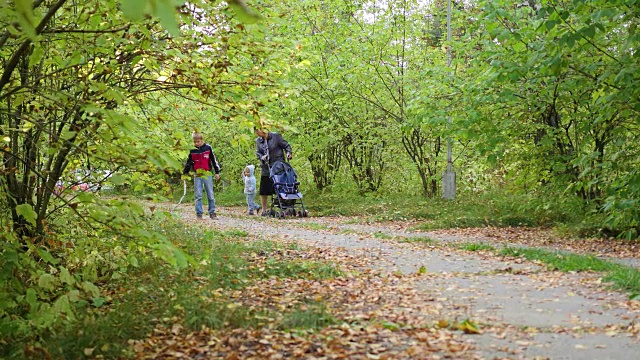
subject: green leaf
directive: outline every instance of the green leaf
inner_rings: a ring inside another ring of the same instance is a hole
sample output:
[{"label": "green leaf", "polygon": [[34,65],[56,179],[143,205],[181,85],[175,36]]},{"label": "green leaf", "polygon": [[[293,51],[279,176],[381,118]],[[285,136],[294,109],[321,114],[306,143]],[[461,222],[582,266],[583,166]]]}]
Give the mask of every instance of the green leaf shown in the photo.
[{"label": "green leaf", "polygon": [[25,218],[31,225],[36,226],[36,224],[37,214],[29,204],[21,204],[16,206],[16,210],[17,214]]},{"label": "green leaf", "polygon": [[71,285],[75,284],[75,280],[66,267],[62,267],[60,271],[60,280],[64,283]]},{"label": "green leaf", "polygon": [[570,15],[569,11],[568,11],[564,10],[566,11],[561,11],[560,10],[559,15],[561,19],[566,21],[569,17]]},{"label": "green leaf", "polygon": [[32,288],[28,288],[26,292],[26,296],[25,298],[30,307],[31,311],[34,311],[37,307],[38,303],[37,299],[37,295],[36,291]]},{"label": "green leaf", "polygon": [[84,301],[81,297],[80,295],[80,291],[76,289],[70,290],[67,294],[68,297],[70,302],[75,303],[79,302]]},{"label": "green leaf", "polygon": [[106,303],[106,299],[102,297],[96,297],[92,298],[92,305],[97,308],[102,306]]},{"label": "green leaf", "polygon": [[39,63],[44,55],[44,48],[38,44],[35,44],[34,48],[29,58],[29,66],[33,66]]},{"label": "green leaf", "polygon": [[251,24],[260,21],[262,17],[258,14],[248,8],[244,1],[240,0],[230,0],[228,2],[229,6],[234,12],[239,20],[244,23]]},{"label": "green leaf", "polygon": [[180,31],[176,19],[176,11],[172,1],[168,0],[160,0],[155,10],[155,15],[157,15],[160,21],[160,23],[171,35],[176,36],[180,36]]},{"label": "green leaf", "polygon": [[456,326],[457,329],[462,331],[466,334],[480,334],[480,332],[476,324],[471,321],[472,320],[466,319]]},{"label": "green leaf", "polygon": [[551,61],[549,65],[552,74],[557,75],[561,72],[562,68],[562,60],[559,56],[555,56]]},{"label": "green leaf", "polygon": [[566,44],[568,48],[572,48],[575,44],[576,39],[574,34],[571,34],[567,36],[565,40],[566,40]]},{"label": "green leaf", "polygon": [[176,265],[180,268],[185,268],[188,266],[188,262],[187,258],[184,253],[180,249],[176,248],[173,248],[173,255],[176,261]]},{"label": "green leaf", "polygon": [[136,257],[132,255],[129,255],[127,259],[128,261],[132,266],[137,268],[139,265],[138,261]]},{"label": "green leaf", "polygon": [[55,288],[56,282],[57,284],[56,279],[53,275],[45,273],[40,276],[38,280],[38,286],[46,290],[53,291]]},{"label": "green leaf", "polygon": [[72,309],[71,308],[69,299],[67,295],[66,294],[61,296],[54,302],[53,308],[57,310],[57,311],[65,314],[69,317],[73,319],[74,318]]},{"label": "green leaf", "polygon": [[543,17],[545,16],[547,12],[547,8],[545,7],[540,7],[540,9],[538,11],[538,17],[542,18]]},{"label": "green leaf", "polygon": [[[92,27],[98,28],[100,24],[102,21],[102,14],[93,14],[90,18],[89,23],[90,23]],[[120,3],[123,5],[129,3],[129,1],[124,1],[126,2]],[[143,13],[142,10],[139,15],[142,17]]]},{"label": "green leaf", "polygon": [[120,4],[121,9],[125,17],[129,18],[130,20],[137,21],[142,20],[145,13],[146,9],[147,0],[128,0],[124,1],[121,1]]},{"label": "green leaf", "polygon": [[126,181],[126,177],[120,174],[113,174],[109,179],[109,181],[115,185],[121,185],[125,183]]},{"label": "green leaf", "polygon": [[584,29],[583,28],[584,36],[588,38],[592,38],[594,37],[596,33],[596,28],[593,24],[588,27]]},{"label": "green leaf", "polygon": [[17,14],[18,22],[20,25],[22,30],[27,36],[30,40],[35,41],[37,37],[35,29],[33,14],[33,4],[32,0],[15,0],[15,9]]},{"label": "green leaf", "polygon": [[73,131],[63,131],[60,136],[63,140],[69,140],[76,136],[77,132]]},{"label": "green leaf", "polygon": [[49,263],[54,265],[59,263],[60,259],[55,258],[45,249],[38,248],[36,251],[41,258],[45,261]]},{"label": "green leaf", "polygon": [[393,322],[387,321],[383,321],[382,323],[382,327],[385,329],[393,331],[397,331],[401,329],[401,326]]},{"label": "green leaf", "polygon": [[88,293],[95,298],[95,297],[99,297],[100,293],[100,291],[98,287],[92,283],[88,281],[83,281],[85,282],[82,282],[81,286],[84,291]]},{"label": "green leaf", "polygon": [[497,10],[496,8],[496,13],[500,16],[504,18],[509,18],[509,14],[506,10],[502,8],[498,8]]}]

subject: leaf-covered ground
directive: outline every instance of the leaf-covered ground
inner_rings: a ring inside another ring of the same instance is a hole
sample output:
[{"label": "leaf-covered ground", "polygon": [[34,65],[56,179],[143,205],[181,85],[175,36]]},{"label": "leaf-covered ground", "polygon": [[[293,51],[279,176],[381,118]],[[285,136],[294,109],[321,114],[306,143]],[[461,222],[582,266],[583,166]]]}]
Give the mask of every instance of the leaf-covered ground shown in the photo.
[{"label": "leaf-covered ground", "polygon": [[[640,353],[640,306],[621,292],[609,290],[598,273],[568,274],[550,270],[519,258],[506,258],[491,252],[468,251],[444,245],[438,238],[497,244],[517,244],[535,247],[551,247],[563,250],[637,260],[636,244],[617,240],[572,240],[555,237],[551,232],[540,229],[482,229],[442,230],[427,233],[435,241],[405,242],[411,236],[423,236],[409,230],[416,226],[415,222],[368,223],[363,219],[339,217],[332,218],[270,219],[244,215],[242,209],[221,209],[218,220],[196,220],[186,206],[178,210],[188,225],[221,229],[242,228],[250,234],[244,241],[256,241],[267,238],[285,244],[282,250],[255,254],[250,258],[254,266],[264,270],[274,260],[317,260],[337,265],[344,275],[326,279],[264,277],[239,290],[214,292],[210,301],[225,300],[230,312],[236,309],[265,314],[261,327],[187,330],[169,321],[161,321],[146,340],[131,342],[136,355],[140,359],[172,358],[271,359],[303,358],[312,359],[551,359],[566,355],[567,348],[576,353],[573,358],[626,358],[627,354]],[[295,326],[286,327],[278,314],[313,311],[316,319],[319,303],[329,320],[311,330],[295,330]],[[411,266],[397,267],[400,260],[409,262]],[[443,271],[438,268],[438,261],[445,261]],[[529,320],[540,316],[539,322]]]}]

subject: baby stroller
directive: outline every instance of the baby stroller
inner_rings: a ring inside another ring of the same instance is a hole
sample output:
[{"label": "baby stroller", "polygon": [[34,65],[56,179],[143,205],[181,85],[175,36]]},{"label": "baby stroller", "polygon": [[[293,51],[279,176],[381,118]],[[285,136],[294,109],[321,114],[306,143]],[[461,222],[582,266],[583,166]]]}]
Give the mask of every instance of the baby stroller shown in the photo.
[{"label": "baby stroller", "polygon": [[[308,213],[305,209],[302,200],[302,195],[299,191],[298,186],[300,184],[297,180],[297,175],[289,163],[282,161],[275,161],[270,169],[270,177],[273,183],[274,189],[274,193],[272,196],[272,202],[269,214],[276,217],[283,218],[286,216],[308,217]],[[300,208],[296,209],[299,201]],[[276,212],[275,208],[279,209]]]}]

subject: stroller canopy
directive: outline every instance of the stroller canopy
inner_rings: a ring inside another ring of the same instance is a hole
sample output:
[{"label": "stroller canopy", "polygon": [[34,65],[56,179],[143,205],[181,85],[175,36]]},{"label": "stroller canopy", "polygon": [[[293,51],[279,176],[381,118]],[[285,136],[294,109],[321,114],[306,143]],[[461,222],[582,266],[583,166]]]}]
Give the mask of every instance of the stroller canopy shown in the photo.
[{"label": "stroller canopy", "polygon": [[277,177],[282,180],[287,179],[292,181],[290,182],[295,182],[296,175],[293,169],[289,163],[282,161],[277,161],[272,164],[270,171],[270,176],[273,178]]},{"label": "stroller canopy", "polygon": [[[275,161],[270,168],[270,177],[273,183],[274,193],[272,197],[272,214],[283,217],[287,215],[297,215],[301,217],[309,215],[302,204],[302,193],[299,192],[298,187],[297,175],[289,163],[282,161]],[[299,203],[302,209],[296,213],[296,204]],[[274,205],[279,208],[281,212],[273,212]]]}]

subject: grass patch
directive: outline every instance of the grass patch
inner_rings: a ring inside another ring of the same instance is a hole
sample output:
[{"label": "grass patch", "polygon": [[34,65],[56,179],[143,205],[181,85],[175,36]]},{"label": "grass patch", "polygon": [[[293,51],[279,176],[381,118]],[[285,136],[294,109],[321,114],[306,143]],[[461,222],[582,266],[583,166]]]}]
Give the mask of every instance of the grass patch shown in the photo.
[{"label": "grass patch", "polygon": [[272,277],[296,279],[325,279],[343,275],[334,264],[298,258],[298,244],[283,245],[270,241],[246,242],[247,232],[234,230],[225,231],[205,230],[198,227],[187,228],[181,223],[165,218],[155,220],[151,218],[146,225],[148,230],[161,233],[193,260],[188,268],[177,268],[153,256],[136,255],[138,267],[129,269],[117,278],[110,278],[100,295],[106,301],[98,308],[85,303],[83,309],[78,309],[76,318],[63,320],[50,333],[39,333],[28,339],[9,339],[0,345],[0,358],[25,358],[23,350],[27,345],[42,349],[52,358],[85,358],[85,351],[90,351],[91,357],[124,358],[133,356],[128,340],[145,338],[158,324],[170,327],[177,323],[191,332],[205,325],[211,328],[254,328],[269,325],[285,329],[322,327],[335,321],[323,304],[310,303],[290,311],[275,313],[273,309],[249,309],[239,304],[229,303],[224,295],[226,290],[241,289],[258,280]]},{"label": "grass patch", "polygon": [[222,231],[221,235],[225,237],[231,237],[229,238],[238,237],[246,237],[249,235],[247,231],[243,230],[234,229],[232,230],[226,230]]},{"label": "grass patch", "polygon": [[612,262],[604,260],[588,255],[581,255],[563,252],[543,250],[544,249],[509,248],[505,248],[499,251],[499,254],[507,256],[522,257],[528,260],[537,261],[547,264],[548,268],[565,272],[576,271],[592,271],[606,273],[601,280],[611,283],[615,288],[629,292],[634,295],[640,293],[640,270]]},{"label": "grass patch", "polygon": [[334,188],[334,191],[318,192],[310,191],[308,197],[313,199],[309,206],[311,212],[320,216],[339,215],[365,217],[351,221],[353,223],[414,219],[420,221],[412,230],[431,230],[447,228],[466,228],[491,226],[502,227],[535,226],[562,227],[566,228],[568,223],[575,232],[582,226],[587,210],[577,201],[558,197],[557,194],[541,191],[522,194],[514,194],[502,189],[481,194],[459,194],[455,200],[448,200],[438,197],[427,199],[416,196],[409,196],[405,193],[397,193],[381,192],[377,194],[360,195],[356,192],[340,191]]},{"label": "grass patch", "polygon": [[297,306],[293,311],[285,313],[279,325],[279,329],[283,330],[306,329],[311,329],[316,330],[337,323],[337,319],[327,310],[326,304],[319,302],[311,302]]},{"label": "grass patch", "polygon": [[603,277],[603,281],[613,283],[617,288],[625,290],[630,292],[636,296],[640,293],[640,272],[638,269],[625,266],[619,266],[619,267],[610,272],[605,276]]},{"label": "grass patch", "polygon": [[189,291],[183,281],[187,280],[184,276],[180,276],[161,263],[149,262],[135,272],[131,272],[125,281],[118,283],[120,287],[113,296],[110,303],[96,309],[91,309],[76,322],[71,322],[61,327],[52,335],[43,339],[42,347],[48,349],[54,358],[80,358],[86,349],[92,349],[92,355],[109,358],[128,357],[128,339],[140,339],[147,335],[154,327],[156,319],[171,318],[178,314],[177,295],[180,291]]},{"label": "grass patch", "polygon": [[[298,259],[279,259],[277,255],[285,253],[287,249],[273,242],[269,241],[250,243],[241,243],[228,241],[218,245],[207,261],[202,273],[208,280],[210,286],[214,288],[224,288],[235,289],[242,288],[256,279],[261,279],[270,277],[300,279],[325,279],[343,275],[335,265],[322,262]],[[295,250],[295,245],[291,245],[288,250]],[[263,258],[269,258],[264,262],[259,262]]]},{"label": "grass patch", "polygon": [[259,268],[258,270],[260,277],[265,278],[271,277],[286,278],[291,278],[296,279],[301,278],[319,280],[337,277],[344,274],[332,264],[302,260],[285,261],[281,261],[273,259],[269,259],[264,266]]},{"label": "grass patch", "polygon": [[220,301],[214,301],[210,300],[212,295],[204,293],[194,296],[193,291],[183,293],[178,306],[181,313],[179,314],[189,329],[196,330],[201,329],[203,325],[213,329],[234,328],[255,328],[265,326],[272,317],[267,310],[261,310],[257,311],[240,306],[237,304]]},{"label": "grass patch", "polygon": [[318,223],[312,222],[306,222],[304,223],[300,223],[299,226],[305,229],[314,230],[326,230],[330,229],[330,227],[326,225]]},{"label": "grass patch", "polygon": [[460,244],[459,247],[460,249],[470,251],[494,251],[496,250],[495,246],[485,243],[466,243],[464,244]]},{"label": "grass patch", "polygon": [[404,237],[399,240],[400,243],[418,243],[428,245],[436,245],[439,243],[438,241],[428,237]]},{"label": "grass patch", "polygon": [[[247,205],[245,196],[243,190],[243,184],[235,184],[223,190],[219,188],[214,189],[216,204],[224,204],[224,206],[239,206],[246,207]],[[188,197],[191,193],[191,199],[193,199],[193,185],[191,185],[191,189],[188,189]],[[256,200],[257,200],[259,204],[259,196],[256,196]],[[202,200],[206,200],[206,198]]]},{"label": "grass patch", "polygon": [[373,234],[374,238],[383,239],[391,239],[394,237],[392,236],[382,232],[378,231]]},{"label": "grass patch", "polygon": [[590,255],[581,255],[557,251],[551,251],[543,249],[527,248],[517,248],[507,247],[498,252],[502,256],[522,257],[528,260],[544,262],[549,269],[566,272],[575,271],[592,271],[601,272],[610,271],[620,266],[620,265],[609,262]]}]

